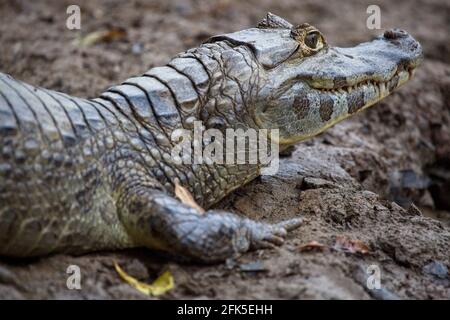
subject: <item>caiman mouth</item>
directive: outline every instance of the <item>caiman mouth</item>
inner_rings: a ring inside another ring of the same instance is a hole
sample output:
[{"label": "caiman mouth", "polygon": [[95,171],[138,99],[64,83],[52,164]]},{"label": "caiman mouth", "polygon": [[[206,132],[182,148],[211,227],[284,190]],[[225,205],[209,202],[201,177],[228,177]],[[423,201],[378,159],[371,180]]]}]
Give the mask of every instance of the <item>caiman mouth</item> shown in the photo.
[{"label": "caiman mouth", "polygon": [[[313,84],[309,87],[319,95],[322,106],[328,101],[332,101],[333,105],[337,106],[338,101],[345,101],[347,113],[347,115],[363,110],[373,105],[393,92],[397,88],[409,81],[413,76],[415,72],[415,66],[410,66],[404,67],[402,65],[395,67],[394,71],[383,77],[379,76],[373,76],[369,79],[366,77],[359,81],[340,81],[341,85],[330,88],[326,88]],[[334,123],[346,117],[343,113],[335,119],[329,119]],[[328,120],[326,116],[322,120]],[[354,83],[350,85],[346,83]]]},{"label": "caiman mouth", "polygon": [[[415,69],[421,63],[423,56],[420,44],[404,31],[396,29],[386,31],[380,36],[369,42],[363,43],[351,48],[340,48],[334,47],[317,55],[309,61],[305,61],[299,68],[298,74],[301,75],[312,91],[317,93],[320,97],[322,104],[327,102],[327,97],[332,98],[336,103],[336,99],[347,101],[348,109],[349,114],[371,105],[390,94],[393,90],[401,86],[413,77]],[[345,94],[345,98],[341,96]]]},{"label": "caiman mouth", "polygon": [[336,86],[332,88],[328,88],[320,86],[317,82],[313,83],[310,83],[310,87],[323,93],[331,93],[335,94],[344,93],[349,94],[357,90],[366,90],[372,88],[377,92],[380,97],[385,97],[395,89],[402,85],[414,76],[415,71],[415,67],[406,67],[408,68],[398,67],[393,73],[387,80],[369,79],[365,79],[356,83],[356,84]]}]

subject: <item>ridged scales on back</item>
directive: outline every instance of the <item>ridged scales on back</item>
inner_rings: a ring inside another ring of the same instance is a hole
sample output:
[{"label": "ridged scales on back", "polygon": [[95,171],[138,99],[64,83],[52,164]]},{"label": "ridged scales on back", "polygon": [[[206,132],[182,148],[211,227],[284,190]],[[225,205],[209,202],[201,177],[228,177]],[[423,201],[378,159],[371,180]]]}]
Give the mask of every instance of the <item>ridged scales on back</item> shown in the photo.
[{"label": "ridged scales on back", "polygon": [[204,110],[200,110],[208,94],[214,90],[220,93],[221,87],[209,88],[211,75],[217,75],[221,68],[218,63],[191,57],[187,53],[172,60],[167,66],[152,69],[143,76],[128,79],[120,85],[110,88],[98,98],[90,100],[76,98],[56,92],[30,86],[5,75],[0,75],[1,144],[2,148],[0,169],[2,181],[0,221],[1,253],[7,255],[29,256],[57,252],[81,252],[99,249],[112,249],[141,245],[129,236],[118,214],[122,180],[137,181],[141,179],[155,189],[173,192],[173,185],[175,181],[188,188],[202,206],[210,206],[232,190],[259,175],[256,167],[243,166],[181,165],[171,164],[171,152],[173,145],[170,134],[177,128],[192,128],[194,120],[202,120],[208,124],[224,123],[236,119],[232,105],[222,109],[223,115],[215,113],[216,101],[210,102]]},{"label": "ridged scales on back", "polygon": [[[229,213],[211,210],[203,214],[173,197],[175,183],[187,187],[201,206],[208,208],[233,190],[260,175],[261,165],[176,164],[170,155],[175,143],[171,134],[177,129],[193,130],[194,121],[201,121],[206,128],[214,128],[223,132],[228,128],[255,129],[281,127],[280,144],[289,144],[317,133],[346,116],[375,102],[367,98],[352,102],[350,91],[345,105],[325,90],[312,87],[305,91],[306,80],[283,69],[311,62],[305,59],[319,56],[325,48],[310,53],[297,56],[289,51],[297,43],[303,44],[310,31],[305,31],[301,41],[298,36],[305,30],[318,31],[308,25],[295,29],[280,18],[269,14],[259,28],[234,34],[216,37],[199,47],[178,55],[165,66],[151,69],[143,75],[125,80],[122,84],[110,88],[95,99],[82,99],[25,84],[0,73],[0,254],[11,256],[34,256],[58,252],[79,253],[95,250],[143,246],[206,262],[220,261],[251,249],[268,247],[282,243],[287,231],[299,226],[300,218],[273,225],[257,222]],[[257,40],[268,36],[290,45],[277,47],[279,52],[265,48],[266,42]],[[324,81],[337,75],[324,74]],[[284,72],[274,79],[277,69]],[[414,64],[420,55],[414,52]],[[286,117],[292,111],[296,118]]]}]

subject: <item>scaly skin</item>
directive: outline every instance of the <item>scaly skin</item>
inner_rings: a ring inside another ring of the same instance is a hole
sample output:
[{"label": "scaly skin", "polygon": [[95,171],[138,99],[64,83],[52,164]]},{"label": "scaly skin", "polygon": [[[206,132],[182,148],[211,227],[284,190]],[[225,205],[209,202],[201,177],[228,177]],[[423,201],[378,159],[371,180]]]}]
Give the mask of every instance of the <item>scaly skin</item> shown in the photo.
[{"label": "scaly skin", "polygon": [[192,128],[194,120],[201,120],[206,128],[215,128],[224,132],[226,128],[280,129],[279,142],[282,148],[317,134],[339,121],[377,102],[409,79],[422,57],[420,45],[405,32],[397,30],[386,31],[383,36],[353,48],[330,48],[318,30],[306,24],[295,27],[279,17],[269,14],[257,27],[212,38],[206,43],[177,56],[165,66],[151,69],[142,76],[129,79],[91,100],[76,98],[60,93],[30,86],[0,73],[0,254],[10,256],[34,256],[60,252],[74,253],[141,246],[166,251],[182,257],[205,262],[218,262],[249,250],[282,244],[288,231],[301,225],[298,218],[272,225],[253,221],[233,214],[210,209],[204,215],[173,197],[175,182],[187,187],[200,205],[207,209],[226,195],[259,175],[262,165],[175,164],[170,154],[174,144],[170,137],[176,128]]}]

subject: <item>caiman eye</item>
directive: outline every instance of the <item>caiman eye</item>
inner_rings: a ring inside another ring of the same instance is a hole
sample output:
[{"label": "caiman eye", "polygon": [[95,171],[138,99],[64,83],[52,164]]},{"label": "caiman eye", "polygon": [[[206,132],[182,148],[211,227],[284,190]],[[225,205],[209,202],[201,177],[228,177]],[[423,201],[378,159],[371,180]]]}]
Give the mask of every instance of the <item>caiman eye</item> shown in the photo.
[{"label": "caiman eye", "polygon": [[309,48],[313,49],[317,49],[319,44],[321,41],[321,35],[317,32],[311,32],[306,35],[304,42]]}]

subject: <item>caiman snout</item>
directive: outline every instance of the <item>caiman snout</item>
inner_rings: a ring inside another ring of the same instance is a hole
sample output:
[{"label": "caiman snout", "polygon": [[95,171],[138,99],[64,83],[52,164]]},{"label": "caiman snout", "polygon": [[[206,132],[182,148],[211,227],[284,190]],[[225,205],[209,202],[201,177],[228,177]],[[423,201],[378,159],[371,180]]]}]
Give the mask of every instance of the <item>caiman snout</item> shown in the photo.
[{"label": "caiman snout", "polygon": [[[276,121],[278,129],[282,127],[280,143],[291,144],[317,134],[334,124],[376,103],[410,80],[423,57],[422,49],[419,43],[405,31],[398,29],[392,29],[384,32],[370,41],[352,47],[342,48],[327,45],[314,54],[308,55],[300,59],[294,59],[278,66],[270,71],[273,75],[268,76],[272,80],[269,87],[271,92],[279,93],[272,96],[270,103],[264,102],[264,108],[261,122],[272,124]],[[287,110],[279,106],[290,106]],[[281,116],[278,110],[283,110]]]},{"label": "caiman snout", "polygon": [[423,58],[423,54],[422,49],[419,43],[411,36],[405,31],[400,29],[394,29],[386,30],[383,35],[383,39],[384,39],[396,46],[403,52],[405,56],[399,62],[399,68],[402,68],[406,70],[413,68],[416,68]]},{"label": "caiman snout", "polygon": [[336,90],[341,89],[346,90],[352,87],[368,83],[375,84],[385,83],[390,90],[402,84],[411,77],[415,68],[421,63],[423,56],[422,49],[419,43],[405,31],[398,29],[392,29],[386,31],[381,35],[368,42],[362,43],[356,46],[346,48],[332,47],[308,58],[291,68],[295,69],[290,73],[285,73],[289,76],[293,73],[297,79],[301,79],[307,82],[311,88],[321,90]]},{"label": "caiman snout", "polygon": [[393,29],[389,30],[386,30],[384,33],[384,37],[387,39],[394,39],[407,37],[408,35],[406,31],[399,29]]}]

